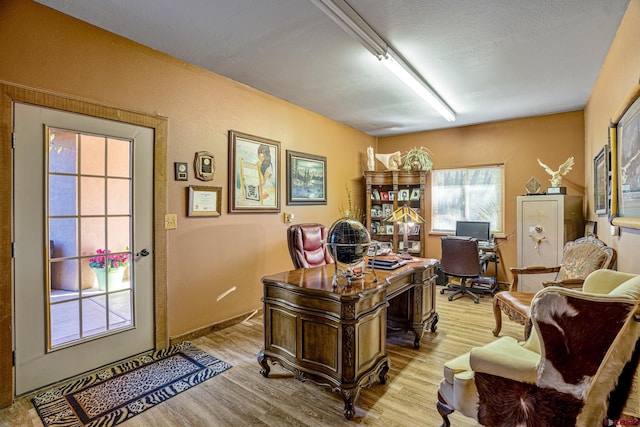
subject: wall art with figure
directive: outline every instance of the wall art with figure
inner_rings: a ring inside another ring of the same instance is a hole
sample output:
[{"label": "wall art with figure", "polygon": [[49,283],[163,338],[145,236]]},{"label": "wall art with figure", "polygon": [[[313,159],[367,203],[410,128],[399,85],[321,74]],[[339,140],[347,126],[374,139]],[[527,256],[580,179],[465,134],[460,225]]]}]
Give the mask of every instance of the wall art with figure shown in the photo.
[{"label": "wall art with figure", "polygon": [[228,209],[229,213],[250,212],[280,212],[280,160],[280,142],[231,130],[229,134],[229,205]]}]

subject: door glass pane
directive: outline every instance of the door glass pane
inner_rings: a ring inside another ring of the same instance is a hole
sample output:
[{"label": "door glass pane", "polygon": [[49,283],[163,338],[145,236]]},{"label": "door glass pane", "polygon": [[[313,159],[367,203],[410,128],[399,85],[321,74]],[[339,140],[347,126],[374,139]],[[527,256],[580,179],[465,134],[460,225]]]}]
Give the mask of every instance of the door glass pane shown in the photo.
[{"label": "door glass pane", "polygon": [[82,135],[81,172],[84,175],[91,175],[104,176],[105,172],[105,137],[101,136],[86,135]]},{"label": "door glass pane", "polygon": [[51,172],[72,174],[76,174],[76,168],[77,164],[76,160],[77,152],[77,134],[74,132],[58,131],[52,131],[49,135],[49,149],[50,165],[49,167]]},{"label": "door glass pane", "polygon": [[80,178],[81,188],[81,194],[80,207],[82,215],[105,215],[105,178],[82,177]]},{"label": "door glass pane", "polygon": [[[66,302],[53,304],[50,305],[50,321],[51,329],[50,334],[52,347],[66,343],[80,338],[79,326],[80,328],[79,303],[78,299]],[[53,326],[65,325],[64,328]]]},{"label": "door glass pane", "polygon": [[124,326],[128,326],[132,324],[131,295],[131,291],[123,291],[125,292],[120,292],[109,295],[109,327],[112,329]]},{"label": "door glass pane", "polygon": [[[50,262],[50,287],[52,291],[60,290],[61,291],[69,291],[72,293],[78,293],[78,259],[67,259],[69,260],[57,261]],[[58,295],[69,292],[57,292]]]},{"label": "door glass pane", "polygon": [[49,233],[50,241],[49,245],[51,252],[51,258],[78,257],[77,230],[77,218],[51,218],[49,222]]},{"label": "door glass pane", "polygon": [[130,178],[131,176],[130,168],[131,160],[129,154],[131,151],[131,141],[115,139],[108,139],[107,143],[108,145],[108,150],[107,175],[111,177],[119,177]]},{"label": "door glass pane", "polygon": [[130,196],[130,188],[129,190],[130,180],[126,179],[107,179],[107,197],[108,213],[112,215],[128,215],[130,206],[129,204]]},{"label": "door glass pane", "polygon": [[49,184],[48,188],[49,194],[49,212],[50,216],[74,216],[76,213],[77,199],[76,201],[77,191],[77,178],[74,176],[58,175],[51,174],[49,177]]},{"label": "door glass pane", "polygon": [[132,231],[131,202],[131,142],[98,135],[89,135],[74,131],[47,128],[47,138],[57,143],[50,146],[48,157],[48,227],[49,249],[48,253],[49,273],[49,351],[101,335],[134,327],[132,309],[135,287],[132,281],[131,248]]},{"label": "door glass pane", "polygon": [[105,302],[106,300],[105,295],[102,295],[92,298],[83,299],[82,309],[82,324],[83,336],[87,337],[96,335],[107,331],[106,327],[107,311]]}]

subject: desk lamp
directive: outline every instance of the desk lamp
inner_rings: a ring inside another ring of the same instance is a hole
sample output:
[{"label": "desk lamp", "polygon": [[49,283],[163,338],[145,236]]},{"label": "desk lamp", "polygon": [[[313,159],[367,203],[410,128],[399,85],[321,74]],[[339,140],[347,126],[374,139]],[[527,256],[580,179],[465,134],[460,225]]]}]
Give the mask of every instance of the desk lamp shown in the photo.
[{"label": "desk lamp", "polygon": [[392,215],[384,221],[397,223],[404,227],[403,230],[403,252],[397,256],[402,259],[411,260],[413,257],[408,252],[408,237],[409,229],[415,224],[424,224],[425,220],[411,207],[405,204],[405,205],[395,210]]}]

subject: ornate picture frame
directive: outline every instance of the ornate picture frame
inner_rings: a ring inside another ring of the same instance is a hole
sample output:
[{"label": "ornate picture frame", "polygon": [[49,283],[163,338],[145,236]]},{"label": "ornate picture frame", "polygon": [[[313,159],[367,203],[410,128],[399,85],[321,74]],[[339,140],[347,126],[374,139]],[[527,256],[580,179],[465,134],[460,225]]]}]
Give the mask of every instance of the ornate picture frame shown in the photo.
[{"label": "ornate picture frame", "polygon": [[610,163],[609,158],[610,154],[608,145],[605,145],[599,152],[594,159],[594,209],[596,214],[601,215],[608,213],[609,197],[609,177]]},{"label": "ornate picture frame", "polygon": [[229,130],[229,190],[228,213],[280,213],[280,142],[231,130]]},{"label": "ornate picture frame", "polygon": [[287,158],[287,205],[327,205],[327,157],[287,150],[286,154]]},{"label": "ornate picture frame", "polygon": [[634,88],[624,101],[612,118],[609,128],[609,144],[611,148],[611,202],[610,221],[612,225],[636,229],[640,229],[640,99],[640,83],[637,83]]}]

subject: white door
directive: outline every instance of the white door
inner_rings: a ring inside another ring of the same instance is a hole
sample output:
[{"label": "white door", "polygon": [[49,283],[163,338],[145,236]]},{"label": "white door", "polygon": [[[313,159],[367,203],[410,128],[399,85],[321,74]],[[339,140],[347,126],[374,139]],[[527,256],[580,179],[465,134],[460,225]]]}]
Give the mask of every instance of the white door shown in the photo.
[{"label": "white door", "polygon": [[19,395],[154,348],[153,299],[153,129],[45,108],[16,103],[14,107],[14,202],[15,394]]}]

